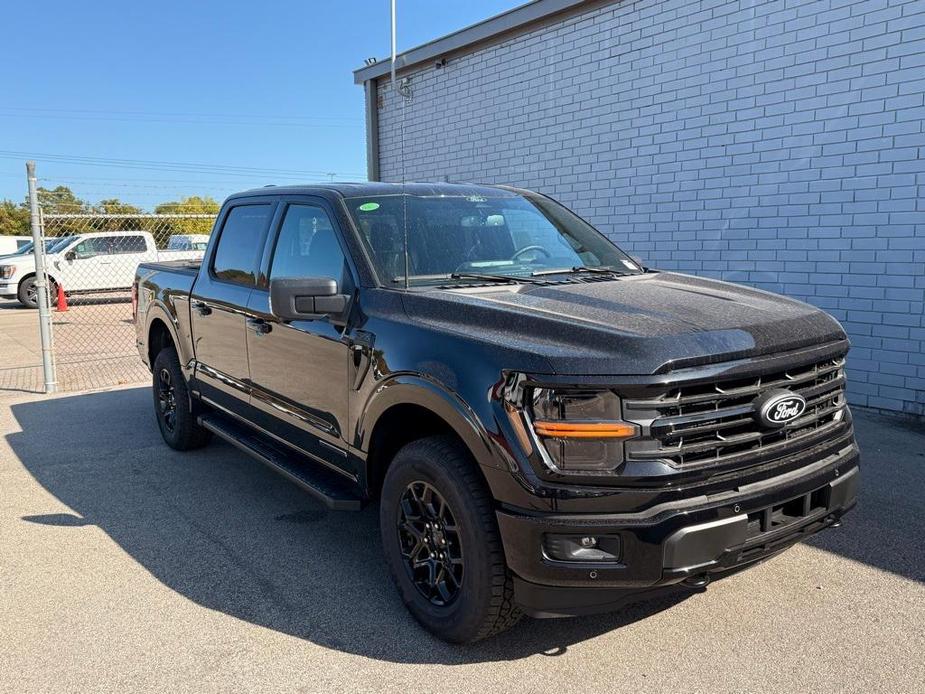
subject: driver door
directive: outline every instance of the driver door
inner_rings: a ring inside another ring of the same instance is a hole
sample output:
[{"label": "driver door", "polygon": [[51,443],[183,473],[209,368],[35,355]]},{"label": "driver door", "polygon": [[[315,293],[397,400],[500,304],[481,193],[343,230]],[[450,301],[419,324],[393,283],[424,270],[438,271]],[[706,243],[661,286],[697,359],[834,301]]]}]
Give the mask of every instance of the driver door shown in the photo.
[{"label": "driver door", "polygon": [[[348,413],[348,376],[351,360],[350,343],[343,325],[336,325],[327,318],[282,322],[271,314],[268,287],[265,282],[252,291],[246,313],[246,346],[252,391],[251,403],[262,420],[261,425],[315,458],[355,475],[357,471],[348,469],[345,438]],[[339,293],[352,294],[355,284],[337,228],[325,201],[313,198],[301,198],[286,205],[275,241],[268,272],[269,278],[327,277],[337,280]]]},{"label": "driver door", "polygon": [[111,263],[111,255],[107,255],[109,249],[108,239],[104,237],[92,237],[84,239],[68,251],[57,264],[63,288],[67,291],[77,291],[86,290],[98,287],[102,277],[106,275]]}]

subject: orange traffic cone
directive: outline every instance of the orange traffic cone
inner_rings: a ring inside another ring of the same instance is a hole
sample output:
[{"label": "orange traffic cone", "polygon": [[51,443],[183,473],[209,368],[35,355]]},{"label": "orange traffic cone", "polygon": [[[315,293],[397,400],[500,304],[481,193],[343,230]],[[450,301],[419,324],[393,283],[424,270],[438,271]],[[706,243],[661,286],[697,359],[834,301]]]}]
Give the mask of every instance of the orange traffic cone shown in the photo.
[{"label": "orange traffic cone", "polygon": [[65,293],[61,284],[57,284],[57,301],[56,312],[64,312],[68,311],[67,297]]}]

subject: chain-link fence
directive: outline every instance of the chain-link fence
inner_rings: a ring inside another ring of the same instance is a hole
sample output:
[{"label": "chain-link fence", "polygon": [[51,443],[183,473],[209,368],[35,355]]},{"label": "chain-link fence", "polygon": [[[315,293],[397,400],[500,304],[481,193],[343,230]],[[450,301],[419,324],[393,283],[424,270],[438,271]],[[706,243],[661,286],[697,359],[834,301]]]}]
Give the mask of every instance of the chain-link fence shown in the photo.
[{"label": "chain-link fence", "polygon": [[[40,216],[44,240],[44,263],[48,278],[48,303],[50,307],[53,361],[59,390],[79,390],[145,381],[149,376],[137,353],[133,320],[131,288],[138,265],[143,262],[202,258],[212,228],[215,214],[46,214],[42,209]],[[41,348],[34,344],[38,337],[36,312],[39,302],[39,282],[32,253],[27,253],[12,260],[0,258],[0,266],[10,265],[11,282],[7,283],[7,296],[14,292],[18,313],[9,312],[10,331],[22,331],[18,352],[14,347],[6,368],[0,368],[0,389],[42,391]]]},{"label": "chain-link fence", "polygon": [[136,350],[131,301],[131,286],[139,263],[151,261],[201,259],[215,218],[211,215],[65,215],[43,215],[45,237],[50,243],[46,252],[50,299],[54,310],[53,317],[54,351],[59,389],[77,389],[144,380],[147,375]]}]

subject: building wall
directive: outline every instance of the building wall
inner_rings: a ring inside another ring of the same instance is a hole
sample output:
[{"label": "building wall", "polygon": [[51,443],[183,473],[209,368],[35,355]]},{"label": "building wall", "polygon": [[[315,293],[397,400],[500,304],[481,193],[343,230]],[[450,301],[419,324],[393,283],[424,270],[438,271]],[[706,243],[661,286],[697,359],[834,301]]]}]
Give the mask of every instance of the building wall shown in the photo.
[{"label": "building wall", "polygon": [[429,65],[411,74],[411,101],[396,99],[387,78],[380,83],[380,163],[382,180],[451,180],[508,183],[543,191],[566,203],[650,266],[741,282],[802,299],[829,311],[844,324],[852,339],[850,400],[855,404],[925,414],[925,68],[925,3],[920,0],[738,0],[640,0],[613,3],[451,59],[443,69]]}]

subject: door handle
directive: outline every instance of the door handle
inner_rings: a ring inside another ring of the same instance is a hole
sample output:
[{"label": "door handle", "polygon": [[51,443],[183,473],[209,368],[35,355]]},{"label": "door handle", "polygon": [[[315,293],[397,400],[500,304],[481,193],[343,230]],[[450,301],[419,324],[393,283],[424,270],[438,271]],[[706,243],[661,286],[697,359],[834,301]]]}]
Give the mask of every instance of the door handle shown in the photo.
[{"label": "door handle", "polygon": [[262,319],[256,318],[249,318],[245,320],[247,328],[253,331],[258,336],[267,334],[271,332],[272,326]]},{"label": "door handle", "polygon": [[212,310],[206,303],[199,301],[192,303],[192,309],[196,311],[199,315],[203,316],[207,316],[211,314]]}]

